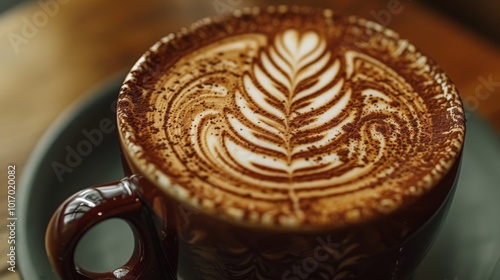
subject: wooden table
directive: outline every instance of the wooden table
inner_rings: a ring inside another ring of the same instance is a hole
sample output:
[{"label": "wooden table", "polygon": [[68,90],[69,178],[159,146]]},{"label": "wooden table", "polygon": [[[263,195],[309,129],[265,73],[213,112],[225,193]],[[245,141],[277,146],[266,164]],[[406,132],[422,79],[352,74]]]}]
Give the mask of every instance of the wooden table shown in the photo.
[{"label": "wooden table", "polygon": [[[79,98],[89,93],[89,89],[113,74],[130,68],[142,52],[164,35],[196,19],[223,11],[261,3],[280,3],[268,0],[145,0],[71,1],[67,0],[40,1],[53,4],[44,6],[34,1],[11,10],[0,17],[0,104],[0,144],[1,154],[0,161],[2,189],[0,193],[0,226],[7,221],[7,166],[15,163],[17,179],[21,175],[27,159],[44,132],[62,111]],[[389,26],[411,41],[425,53],[432,57],[446,70],[457,85],[466,104],[490,122],[500,132],[500,52],[498,47],[491,44],[459,25],[417,3],[404,0],[355,1],[351,0],[331,1],[314,1],[308,0],[307,4],[327,6],[346,14],[355,14]],[[7,271],[7,226],[0,227],[0,280],[20,279],[18,274]]]}]

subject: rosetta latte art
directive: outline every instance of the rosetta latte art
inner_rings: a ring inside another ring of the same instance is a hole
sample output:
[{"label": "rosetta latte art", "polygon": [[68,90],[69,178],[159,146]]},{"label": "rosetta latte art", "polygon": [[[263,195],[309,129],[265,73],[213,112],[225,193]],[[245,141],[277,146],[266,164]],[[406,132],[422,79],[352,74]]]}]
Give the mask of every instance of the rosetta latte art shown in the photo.
[{"label": "rosetta latte art", "polygon": [[[317,32],[290,28],[272,35],[257,32],[231,36],[201,47],[180,58],[163,76],[150,100],[151,113],[147,113],[149,134],[153,141],[146,147],[162,160],[157,163],[170,180],[168,191],[198,207],[208,208],[222,216],[267,224],[295,225],[303,223],[326,223],[332,220],[356,221],[374,213],[388,213],[403,203],[403,195],[422,192],[425,185],[411,185],[410,181],[420,175],[430,185],[429,170],[435,167],[435,163],[426,163],[429,156],[426,152],[432,140],[432,122],[425,102],[409,83],[393,69],[377,58],[331,40]],[[397,186],[409,186],[402,190]]]}]

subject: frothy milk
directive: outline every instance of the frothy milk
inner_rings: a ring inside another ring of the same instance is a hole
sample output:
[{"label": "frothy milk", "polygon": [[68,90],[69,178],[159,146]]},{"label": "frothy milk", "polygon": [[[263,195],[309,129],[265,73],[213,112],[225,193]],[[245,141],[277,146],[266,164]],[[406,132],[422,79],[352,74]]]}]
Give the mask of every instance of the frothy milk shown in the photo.
[{"label": "frothy milk", "polygon": [[353,17],[337,17],[329,10],[270,8],[266,10],[250,10],[213,21],[206,20],[166,37],[138,62],[124,84],[118,102],[118,121],[126,150],[136,165],[170,195],[200,210],[231,221],[277,227],[334,227],[363,222],[390,213],[420,197],[434,187],[450,168],[462,147],[464,132],[464,116],[459,96],[445,74],[431,61],[394,33],[376,24]]}]

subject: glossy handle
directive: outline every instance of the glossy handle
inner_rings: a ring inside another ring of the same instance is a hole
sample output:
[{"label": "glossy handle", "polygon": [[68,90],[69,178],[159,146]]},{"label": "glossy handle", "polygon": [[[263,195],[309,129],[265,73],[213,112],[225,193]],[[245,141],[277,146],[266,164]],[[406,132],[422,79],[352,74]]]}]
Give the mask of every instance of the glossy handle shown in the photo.
[{"label": "glossy handle", "polygon": [[[46,235],[46,249],[52,265],[56,271],[63,279],[80,280],[115,279],[127,280],[138,279],[175,279],[169,266],[161,256],[159,239],[155,232],[151,213],[138,196],[136,190],[137,176],[131,176],[115,182],[85,189],[75,194],[67,200],[57,209],[49,223]],[[130,225],[136,241],[133,255],[125,265],[110,272],[104,273],[96,273],[85,270],[77,265],[74,260],[75,249],[79,241],[88,230],[100,222],[112,218],[119,218],[124,220]]]}]

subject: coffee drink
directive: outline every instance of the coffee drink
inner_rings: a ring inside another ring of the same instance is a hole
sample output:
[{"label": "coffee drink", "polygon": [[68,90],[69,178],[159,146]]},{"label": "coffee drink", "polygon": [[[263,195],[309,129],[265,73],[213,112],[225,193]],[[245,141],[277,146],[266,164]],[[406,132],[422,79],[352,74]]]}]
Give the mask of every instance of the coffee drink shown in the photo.
[{"label": "coffee drink", "polygon": [[120,137],[128,175],[134,174],[141,198],[150,208],[160,240],[162,256],[151,259],[165,259],[174,272],[185,279],[407,279],[427,251],[450,202],[456,180],[465,130],[463,109],[458,93],[449,79],[436,64],[395,33],[377,24],[354,17],[341,17],[328,10],[305,8],[271,7],[266,9],[248,9],[230,16],[203,20],[164,38],[150,49],[136,64],[124,82],[118,102],[117,114]]},{"label": "coffee drink", "polygon": [[[85,189],[70,197],[54,214],[47,230],[46,247],[54,269],[65,279],[200,279],[329,280],[350,279],[389,280],[407,280],[428,251],[449,207],[457,181],[465,129],[464,114],[459,96],[451,81],[436,64],[395,33],[377,24],[354,17],[342,17],[328,10],[299,7],[270,7],[266,9],[249,9],[226,16],[203,20],[164,38],[141,57],[124,81],[117,104],[117,120],[126,177],[118,181]],[[124,218],[135,232],[136,250],[125,265],[110,272],[96,273],[79,268],[73,258],[76,245],[87,229],[109,218]]]},{"label": "coffee drink", "polygon": [[386,215],[416,200],[435,186],[449,170],[460,151],[464,133],[464,119],[461,104],[456,91],[442,72],[405,40],[373,23],[351,17],[337,17],[330,11],[304,10],[288,12],[281,8],[271,8],[265,11],[251,11],[222,22],[209,25],[203,22],[167,38],[153,50],[151,66],[138,77],[130,76],[121,94],[118,109],[119,121],[129,124],[120,132],[126,135],[127,144],[134,146],[132,158],[139,168],[153,171],[155,178],[168,194],[202,211],[233,222],[276,228],[329,228],[361,223]]}]

